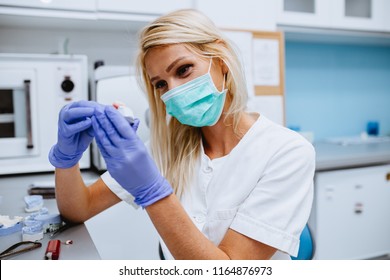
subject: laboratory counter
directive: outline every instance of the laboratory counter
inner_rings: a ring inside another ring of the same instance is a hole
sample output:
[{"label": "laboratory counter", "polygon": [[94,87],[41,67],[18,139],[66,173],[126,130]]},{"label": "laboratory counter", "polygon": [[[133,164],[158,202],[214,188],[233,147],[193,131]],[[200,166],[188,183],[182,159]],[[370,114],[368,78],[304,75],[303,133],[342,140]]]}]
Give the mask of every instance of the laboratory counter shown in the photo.
[{"label": "laboratory counter", "polygon": [[321,171],[368,166],[386,164],[390,163],[390,142],[372,143],[349,143],[351,144],[343,143],[319,142],[314,144],[316,155],[316,171]]},{"label": "laboratory counter", "polygon": [[[61,240],[59,260],[90,260],[101,259],[98,251],[85,225],[86,224],[77,224],[52,237],[50,233],[45,233],[43,239],[38,241],[43,245],[39,248],[35,249],[5,258],[6,259],[31,260],[41,260],[45,259],[45,254],[47,245],[51,239]],[[33,184],[36,186],[43,185],[46,187],[50,187],[48,183],[54,184],[54,174],[35,174],[14,176],[0,177],[0,215],[7,216],[13,218],[16,216],[27,217],[30,213],[25,212],[25,205],[24,197],[28,195],[28,188]],[[21,230],[11,234],[0,236],[0,252],[2,252],[11,246],[22,241],[22,235]],[[44,205],[48,210],[49,214],[58,214],[59,212],[57,207],[56,200],[52,199],[44,199]],[[86,173],[87,178],[97,177],[98,175]],[[26,248],[21,246],[19,249]],[[73,244],[64,244],[67,242]]]},{"label": "laboratory counter", "polygon": [[389,259],[390,250],[390,221],[387,216],[390,211],[389,199],[390,195],[390,142],[370,143],[348,142],[332,143],[323,142],[314,144],[316,151],[316,164],[315,187],[312,210],[309,221],[309,225],[312,231],[316,245],[316,251],[314,259],[326,260]]}]

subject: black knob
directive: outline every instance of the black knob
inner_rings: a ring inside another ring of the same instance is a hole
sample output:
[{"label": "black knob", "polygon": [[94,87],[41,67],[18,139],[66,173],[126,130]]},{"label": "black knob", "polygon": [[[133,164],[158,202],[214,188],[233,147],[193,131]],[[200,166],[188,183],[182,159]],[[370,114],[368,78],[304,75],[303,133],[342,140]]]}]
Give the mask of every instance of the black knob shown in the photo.
[{"label": "black knob", "polygon": [[61,87],[63,91],[67,93],[71,92],[74,88],[75,85],[74,84],[69,78],[67,78],[61,83]]},{"label": "black knob", "polygon": [[104,61],[103,60],[99,60],[95,62],[94,65],[94,69],[96,69],[100,67],[100,66],[104,66]]}]

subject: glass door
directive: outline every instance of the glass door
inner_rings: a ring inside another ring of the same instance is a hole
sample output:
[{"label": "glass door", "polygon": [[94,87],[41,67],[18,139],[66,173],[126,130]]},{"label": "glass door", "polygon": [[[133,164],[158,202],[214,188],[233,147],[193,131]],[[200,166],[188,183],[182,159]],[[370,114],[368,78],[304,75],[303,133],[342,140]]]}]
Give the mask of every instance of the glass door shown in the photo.
[{"label": "glass door", "polygon": [[37,101],[36,90],[35,86],[36,79],[34,70],[18,69],[8,69],[0,68],[0,154],[0,158],[10,158],[28,156],[33,156],[38,154],[37,136],[35,132],[37,128],[36,123],[36,115],[32,116],[35,112],[34,108]]}]

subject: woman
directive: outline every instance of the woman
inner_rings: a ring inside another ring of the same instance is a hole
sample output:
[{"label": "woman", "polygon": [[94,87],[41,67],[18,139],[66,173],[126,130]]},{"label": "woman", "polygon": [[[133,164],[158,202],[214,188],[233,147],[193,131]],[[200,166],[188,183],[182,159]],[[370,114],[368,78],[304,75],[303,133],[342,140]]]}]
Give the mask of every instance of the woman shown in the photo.
[{"label": "woman", "polygon": [[[93,102],[81,101],[66,107],[60,112],[58,142],[51,150],[49,159],[56,168],[56,185],[58,205],[63,216],[75,222],[82,222],[122,200],[143,206],[160,235],[165,259],[253,259],[288,258],[297,254],[300,234],[308,219],[311,208],[313,191],[314,155],[313,147],[297,134],[272,122],[262,115],[246,112],[247,93],[240,64],[232,48],[221,32],[203,15],[193,10],[182,10],[161,17],[143,29],[140,38],[140,51],[138,62],[148,97],[151,114],[151,126],[150,157],[147,149],[136,135],[137,122],[133,127],[111,106],[103,106]],[[81,177],[77,162],[94,136],[109,169],[97,182],[86,189]]]}]

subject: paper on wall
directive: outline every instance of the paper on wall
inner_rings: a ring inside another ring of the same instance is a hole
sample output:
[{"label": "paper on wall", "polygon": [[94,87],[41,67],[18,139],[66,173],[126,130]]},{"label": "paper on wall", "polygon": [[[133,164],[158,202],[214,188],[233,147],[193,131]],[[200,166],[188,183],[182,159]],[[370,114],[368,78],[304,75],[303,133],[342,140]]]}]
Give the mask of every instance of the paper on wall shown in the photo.
[{"label": "paper on wall", "polygon": [[279,86],[280,82],[279,73],[280,73],[279,58],[279,41],[274,39],[255,39],[253,42],[253,53],[254,57],[253,61],[257,62],[253,65],[254,72],[254,76],[253,78],[255,86]]}]

